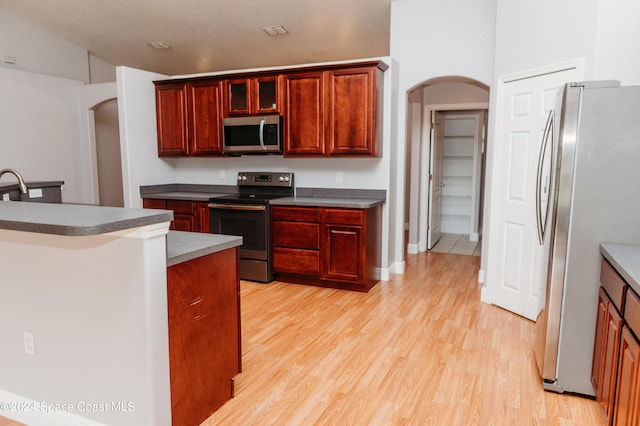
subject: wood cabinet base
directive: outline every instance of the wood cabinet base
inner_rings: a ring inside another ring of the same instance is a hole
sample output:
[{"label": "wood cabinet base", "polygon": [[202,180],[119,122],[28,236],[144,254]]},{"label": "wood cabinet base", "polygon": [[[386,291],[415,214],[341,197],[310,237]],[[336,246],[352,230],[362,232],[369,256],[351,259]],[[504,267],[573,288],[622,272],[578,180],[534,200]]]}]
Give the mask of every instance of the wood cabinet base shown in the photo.
[{"label": "wood cabinet base", "polygon": [[200,424],[234,395],[234,376],[241,371],[240,314],[238,268],[238,248],[233,248],[201,257],[167,268],[167,289],[172,422],[174,426],[196,426]]},{"label": "wood cabinet base", "polygon": [[273,268],[277,280],[326,287],[367,292],[379,281],[381,250],[380,231],[381,227],[381,205],[368,208],[295,207],[272,206]]},{"label": "wood cabinet base", "polygon": [[367,292],[380,281],[378,280],[369,280],[364,283],[343,282],[331,280],[325,280],[318,278],[304,275],[288,274],[276,274],[276,279],[280,281],[299,284],[319,286],[320,287],[332,288],[355,291]]}]

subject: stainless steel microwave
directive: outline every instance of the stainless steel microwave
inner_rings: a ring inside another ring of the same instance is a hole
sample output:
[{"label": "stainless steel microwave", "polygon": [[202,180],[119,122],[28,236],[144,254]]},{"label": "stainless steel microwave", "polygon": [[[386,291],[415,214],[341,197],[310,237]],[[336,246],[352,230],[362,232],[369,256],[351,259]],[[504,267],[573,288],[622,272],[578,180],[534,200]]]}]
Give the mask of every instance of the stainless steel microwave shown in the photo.
[{"label": "stainless steel microwave", "polygon": [[223,119],[223,149],[225,153],[234,154],[249,154],[282,153],[282,137],[281,133],[282,123],[282,117],[277,115],[235,117]]}]

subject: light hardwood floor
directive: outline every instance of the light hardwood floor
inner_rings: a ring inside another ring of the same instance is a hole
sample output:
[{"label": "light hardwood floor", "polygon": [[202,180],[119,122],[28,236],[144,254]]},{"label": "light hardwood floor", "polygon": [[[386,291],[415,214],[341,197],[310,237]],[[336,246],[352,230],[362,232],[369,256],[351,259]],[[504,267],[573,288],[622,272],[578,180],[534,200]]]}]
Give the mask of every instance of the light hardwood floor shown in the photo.
[{"label": "light hardwood floor", "polygon": [[241,286],[244,371],[236,377],[236,395],[208,419],[202,426],[227,425],[484,425],[605,425],[604,417],[595,400],[543,391],[537,374],[533,352],[535,325],[531,322],[494,306],[480,303],[477,279],[479,257],[436,253],[407,255],[406,272],[376,286],[367,294],[281,283],[259,284],[243,281]]},{"label": "light hardwood floor", "polygon": [[203,425],[517,425],[605,425],[605,419],[597,403],[591,399],[543,391],[537,373],[533,352],[535,328],[534,323],[499,308],[481,303],[477,279],[479,257],[436,253],[408,255],[405,275],[395,275],[389,282],[381,282],[367,294],[273,282],[267,285],[245,282],[241,284],[244,371],[236,377],[236,395],[208,419]]}]

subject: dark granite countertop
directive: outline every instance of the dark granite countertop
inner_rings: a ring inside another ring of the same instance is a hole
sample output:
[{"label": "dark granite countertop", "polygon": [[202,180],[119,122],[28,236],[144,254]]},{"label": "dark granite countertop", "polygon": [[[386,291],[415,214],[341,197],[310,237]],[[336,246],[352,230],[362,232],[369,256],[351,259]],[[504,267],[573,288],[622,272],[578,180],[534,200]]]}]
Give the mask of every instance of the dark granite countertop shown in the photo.
[{"label": "dark granite countertop", "polygon": [[303,197],[297,196],[295,197],[289,197],[270,200],[269,204],[276,206],[296,206],[319,207],[355,208],[364,209],[385,203],[385,200],[376,199],[356,198],[324,197]]},{"label": "dark granite countertop", "polygon": [[47,234],[71,236],[86,236],[103,234],[148,225],[165,222],[170,222],[173,218],[173,212],[165,210],[136,209],[70,204],[59,204],[28,202],[0,202],[0,229]]},{"label": "dark granite countertop", "polygon": [[200,257],[242,245],[242,237],[216,234],[209,234],[190,232],[174,231],[170,231],[167,235],[167,266],[171,266],[191,260]]},{"label": "dark granite countertop", "polygon": [[[331,188],[297,188],[295,197],[278,198],[270,201],[272,205],[321,207],[356,208],[367,208],[386,203],[386,190],[374,190]],[[140,186],[140,193],[142,198],[170,200],[197,201],[208,202],[210,198],[227,195],[237,192],[236,186],[222,185],[176,184],[168,184],[164,185]]]},{"label": "dark granite countertop", "polygon": [[386,190],[371,190],[332,188],[297,188],[295,197],[280,198],[270,201],[270,205],[297,206],[322,207],[355,208],[368,208],[385,203],[386,199]]},{"label": "dark granite countertop", "polygon": [[230,185],[212,185],[190,184],[168,184],[164,185],[140,186],[140,194],[142,198],[154,199],[190,201],[208,202],[210,198],[232,194],[237,192],[237,187]]},{"label": "dark granite countertop", "polygon": [[640,295],[640,245],[619,244],[607,243],[600,244],[600,252],[611,264],[614,268],[637,294]]},{"label": "dark granite countertop", "polygon": [[[64,181],[32,181],[28,182],[24,182],[27,188],[36,188],[51,187],[62,186],[64,183]],[[19,189],[19,184],[16,182],[10,182],[6,183],[0,183],[0,192],[4,191],[9,190]]]}]

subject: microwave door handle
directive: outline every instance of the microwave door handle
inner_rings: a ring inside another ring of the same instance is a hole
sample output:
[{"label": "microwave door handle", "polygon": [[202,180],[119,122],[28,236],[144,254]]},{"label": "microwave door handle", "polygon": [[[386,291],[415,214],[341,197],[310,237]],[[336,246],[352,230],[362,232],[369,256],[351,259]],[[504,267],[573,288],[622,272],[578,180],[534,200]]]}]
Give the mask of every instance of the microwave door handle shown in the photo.
[{"label": "microwave door handle", "polygon": [[266,148],[264,144],[264,133],[265,119],[262,119],[260,122],[259,133],[259,139],[260,145],[265,152],[266,150]]}]

